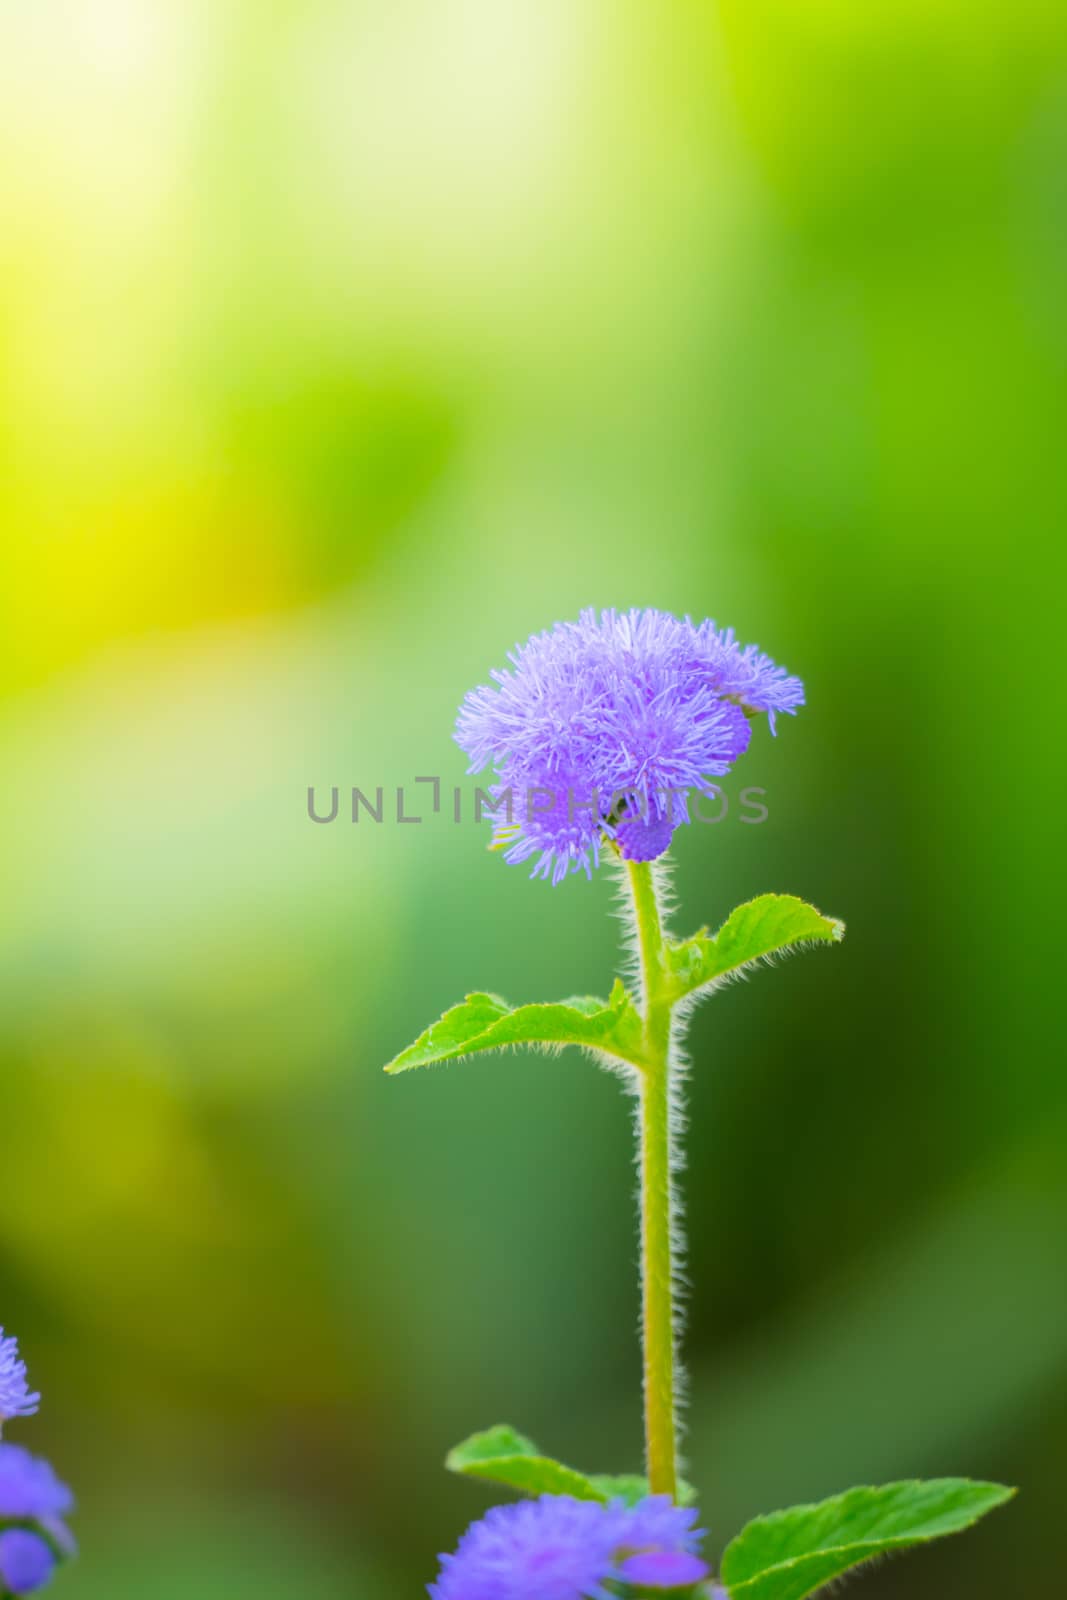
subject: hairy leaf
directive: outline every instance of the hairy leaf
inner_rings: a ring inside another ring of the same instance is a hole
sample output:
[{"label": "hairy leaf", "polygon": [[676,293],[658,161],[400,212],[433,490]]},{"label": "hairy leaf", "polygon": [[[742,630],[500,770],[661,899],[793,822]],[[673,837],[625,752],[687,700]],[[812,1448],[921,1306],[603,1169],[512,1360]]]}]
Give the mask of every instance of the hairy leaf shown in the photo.
[{"label": "hairy leaf", "polygon": [[737,907],[714,937],[705,930],[679,943],[668,942],[667,955],[679,998],[739,972],[757,962],[813,942],[832,943],[843,939],[844,923],[824,916],[811,906],[794,896],[767,894]]},{"label": "hairy leaf", "polygon": [[[607,1504],[618,1499],[631,1506],[649,1495],[648,1479],[638,1474],[612,1475],[586,1475],[542,1454],[536,1444],[507,1425],[498,1425],[472,1436],[453,1449],[446,1458],[446,1468],[462,1475],[501,1483],[523,1494],[534,1496],[544,1493],[563,1494],[584,1500],[594,1500]],[[695,1502],[696,1494],[690,1485],[680,1482],[678,1488],[678,1503],[689,1505]]]},{"label": "hairy leaf", "polygon": [[385,1068],[386,1072],[394,1073],[487,1050],[526,1045],[554,1047],[573,1044],[600,1051],[635,1064],[640,1064],[641,1022],[630,994],[618,979],[607,1002],[593,997],[576,997],[560,1003],[532,1004],[512,1009],[499,997],[484,993],[470,994],[463,1003],[449,1010]]},{"label": "hairy leaf", "polygon": [[470,1477],[501,1483],[526,1495],[536,1496],[545,1493],[568,1495],[576,1499],[605,1501],[609,1498],[586,1476],[540,1453],[536,1445],[507,1425],[500,1425],[472,1436],[449,1452],[445,1464],[449,1470]]},{"label": "hairy leaf", "polygon": [[986,1513],[1009,1500],[1015,1491],[999,1485],[960,1479],[897,1482],[878,1488],[857,1488],[818,1504],[793,1508],[752,1520],[724,1551],[721,1577],[731,1600],[802,1600],[850,1569],[879,1556],[913,1547],[968,1528]]}]

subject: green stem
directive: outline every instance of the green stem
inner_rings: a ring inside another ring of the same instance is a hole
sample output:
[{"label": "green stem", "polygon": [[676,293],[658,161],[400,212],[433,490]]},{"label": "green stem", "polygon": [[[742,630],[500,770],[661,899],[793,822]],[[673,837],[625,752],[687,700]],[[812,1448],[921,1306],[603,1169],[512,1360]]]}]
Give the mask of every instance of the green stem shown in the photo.
[{"label": "green stem", "polygon": [[645,1064],[640,1079],[639,1135],[644,1394],[647,1471],[651,1493],[677,1495],[675,1398],[676,1360],[673,1291],[673,1213],[671,1159],[671,1028],[673,1003],[666,960],[663,927],[653,867],[648,863],[625,863],[634,907],[642,978]]}]

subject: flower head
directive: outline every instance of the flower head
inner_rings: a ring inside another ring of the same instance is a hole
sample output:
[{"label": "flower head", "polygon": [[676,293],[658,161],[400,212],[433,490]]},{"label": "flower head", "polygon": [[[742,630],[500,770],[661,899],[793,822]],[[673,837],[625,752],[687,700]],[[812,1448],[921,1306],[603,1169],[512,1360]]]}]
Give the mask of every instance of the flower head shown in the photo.
[{"label": "flower head", "polygon": [[496,1507],[466,1531],[455,1554],[442,1556],[439,1580],[428,1589],[433,1600],[612,1600],[605,1584],[624,1577],[624,1563],[644,1553],[683,1557],[697,1577],[707,1576],[707,1569],[694,1552],[703,1534],[693,1528],[697,1512],[674,1506],[667,1497],[651,1497],[632,1507],[546,1495],[537,1500]]},{"label": "flower head", "polygon": [[14,1417],[32,1415],[37,1411],[41,1395],[28,1391],[26,1364],[20,1357],[16,1337],[5,1337],[0,1327],[0,1423]]},{"label": "flower head", "polygon": [[31,1592],[49,1581],[57,1560],[57,1552],[73,1554],[76,1547],[72,1536],[61,1518],[73,1507],[73,1497],[68,1487],[59,1480],[48,1462],[13,1444],[0,1442],[0,1519],[16,1519],[36,1526],[7,1528],[0,1535],[0,1593],[22,1594]]},{"label": "flower head", "polygon": [[704,1537],[704,1531],[695,1527],[698,1517],[696,1508],[676,1505],[667,1494],[647,1497],[628,1507],[617,1504],[613,1507],[622,1536],[619,1544],[631,1552],[674,1552],[695,1553]]},{"label": "flower head", "polygon": [[73,1497],[69,1488],[59,1480],[49,1463],[19,1446],[9,1443],[0,1443],[0,1518],[47,1518],[65,1515],[73,1506]]},{"label": "flower head", "polygon": [[794,712],[803,701],[803,686],[752,646],[740,647],[731,632],[654,610],[596,611],[584,610],[578,619],[534,636],[510,654],[511,667],[491,673],[495,683],[471,691],[460,708],[455,736],[476,774],[492,761],[499,780],[491,786],[497,839],[512,864],[536,857],[533,873],[557,883],[571,871],[591,871],[605,837],[613,840],[628,860],[652,860],[667,850],[675,827],[689,821],[688,793],[712,794],[714,778],[723,776],[750,743],[749,715],[765,710],[772,727],[776,712]]}]

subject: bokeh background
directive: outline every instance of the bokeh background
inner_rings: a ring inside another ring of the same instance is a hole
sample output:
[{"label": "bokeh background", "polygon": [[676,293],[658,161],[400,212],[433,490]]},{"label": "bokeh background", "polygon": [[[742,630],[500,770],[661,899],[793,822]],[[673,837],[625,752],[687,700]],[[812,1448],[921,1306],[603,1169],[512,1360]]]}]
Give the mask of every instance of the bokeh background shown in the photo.
[{"label": "bokeh background", "polygon": [[444,1450],[472,1429],[506,1419],[585,1469],[635,1469],[641,1451],[628,1111],[615,1082],[581,1058],[509,1056],[387,1081],[380,1065],[466,989],[486,986],[516,1001],[607,990],[617,959],[609,882],[531,885],[446,812],[417,827],[309,823],[305,790],[465,780],[450,730],[457,702],[519,638],[587,604],[652,604],[730,622],[807,680],[810,706],[773,741],[762,730],[737,780],[767,788],[767,824],[692,828],[677,844],[682,929],[769,888],[799,893],[849,922],[848,941],[723,992],[695,1023],[689,1208],[692,1242],[690,1465],[719,1549],[747,1515],[863,1481],[957,1471],[1020,1483],[1022,1498],[970,1537],[868,1577],[869,1599],[1060,1594],[1067,1409],[1067,1110],[1062,1041],[1061,788],[1067,313],[1067,24],[1042,0],[990,11],[961,0],[451,0],[10,0],[0,14],[0,1060],[3,1072],[0,1321],[19,1333],[46,1407],[9,1435],[48,1453],[79,1490],[83,1560],[62,1579],[71,1599],[387,1600],[421,1593],[440,1551],[492,1496],[443,1474]]}]

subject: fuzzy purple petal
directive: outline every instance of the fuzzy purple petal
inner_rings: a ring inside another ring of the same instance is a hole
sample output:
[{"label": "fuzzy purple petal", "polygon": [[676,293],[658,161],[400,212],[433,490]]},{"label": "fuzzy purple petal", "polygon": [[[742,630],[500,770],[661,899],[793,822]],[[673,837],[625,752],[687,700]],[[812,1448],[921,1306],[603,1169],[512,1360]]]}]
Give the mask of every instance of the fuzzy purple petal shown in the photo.
[{"label": "fuzzy purple petal", "polygon": [[17,1339],[11,1336],[5,1337],[0,1327],[0,1421],[36,1413],[41,1398],[39,1393],[31,1393],[28,1386],[26,1363],[20,1358]]},{"label": "fuzzy purple petal", "polygon": [[433,1600],[610,1600],[604,1586],[612,1573],[616,1529],[604,1505],[558,1496],[544,1496],[540,1500],[495,1507],[466,1531],[454,1555],[442,1556],[438,1581],[428,1589]]},{"label": "fuzzy purple petal", "polygon": [[647,1497],[630,1507],[616,1507],[620,1531],[619,1546],[631,1552],[646,1550],[673,1550],[695,1553],[704,1537],[704,1530],[695,1527],[700,1515],[695,1508],[678,1506],[666,1494]]},{"label": "fuzzy purple petal", "polygon": [[73,1507],[73,1497],[68,1487],[59,1480],[48,1462],[33,1455],[22,1447],[8,1443],[0,1443],[0,1517],[17,1518],[45,1518],[64,1515]]},{"label": "fuzzy purple petal", "polygon": [[630,1584],[642,1588],[667,1591],[690,1587],[708,1576],[711,1569],[698,1556],[678,1551],[654,1551],[640,1553],[626,1559],[619,1568],[619,1575]]}]

